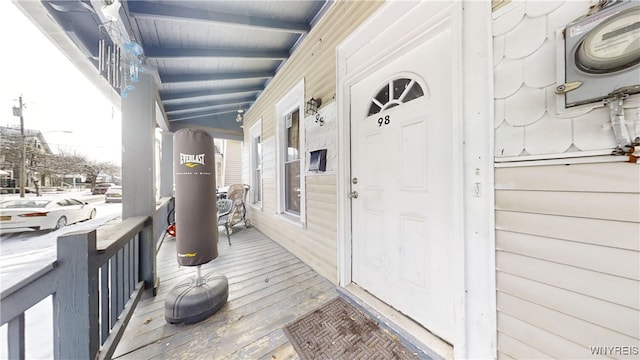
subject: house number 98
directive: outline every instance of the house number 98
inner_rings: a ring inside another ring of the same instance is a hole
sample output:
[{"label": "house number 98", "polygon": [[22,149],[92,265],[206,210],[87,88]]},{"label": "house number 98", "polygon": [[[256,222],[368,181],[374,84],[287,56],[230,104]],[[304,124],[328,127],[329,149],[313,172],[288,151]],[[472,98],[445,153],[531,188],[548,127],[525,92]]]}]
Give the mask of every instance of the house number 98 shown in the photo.
[{"label": "house number 98", "polygon": [[390,122],[390,117],[391,116],[387,115],[383,118],[381,117],[377,120],[378,122],[380,128],[384,123],[384,125],[388,125]]}]

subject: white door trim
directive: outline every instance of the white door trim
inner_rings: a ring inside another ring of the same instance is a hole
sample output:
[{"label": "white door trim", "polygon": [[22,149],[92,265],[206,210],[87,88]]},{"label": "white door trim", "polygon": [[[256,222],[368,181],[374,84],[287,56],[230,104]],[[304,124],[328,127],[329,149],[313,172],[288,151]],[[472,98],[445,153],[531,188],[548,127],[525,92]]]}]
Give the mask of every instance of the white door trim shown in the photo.
[{"label": "white door trim", "polygon": [[[455,189],[459,197],[454,199],[457,213],[463,214],[455,223],[457,232],[454,236],[455,259],[454,292],[456,327],[453,355],[457,358],[496,358],[495,254],[493,183],[493,114],[492,25],[490,2],[387,2],[337,47],[337,79],[336,97],[338,116],[338,171],[337,175],[338,227],[338,266],[339,284],[344,287],[352,283],[351,264],[351,229],[350,182],[350,86],[365,76],[388,55],[404,49],[397,44],[408,44],[409,40],[450,16],[454,22],[454,37],[460,40],[453,50],[460,62],[454,66],[458,71],[454,88],[462,97],[455,108],[457,123],[453,124],[456,142],[452,148],[455,158],[463,159],[463,163],[454,168]],[[377,45],[364,48],[368,42]]]}]

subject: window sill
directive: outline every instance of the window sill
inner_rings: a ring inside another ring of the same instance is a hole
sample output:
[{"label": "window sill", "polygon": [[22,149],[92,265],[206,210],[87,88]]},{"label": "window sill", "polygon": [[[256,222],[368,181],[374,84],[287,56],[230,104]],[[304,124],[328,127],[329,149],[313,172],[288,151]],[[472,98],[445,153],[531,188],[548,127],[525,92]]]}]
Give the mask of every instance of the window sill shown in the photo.
[{"label": "window sill", "polygon": [[251,208],[257,211],[261,211],[263,210],[262,203],[251,203],[253,204],[248,204],[250,208]]},{"label": "window sill", "polygon": [[284,222],[285,222],[291,225],[299,227],[304,229],[306,225],[302,222],[300,217],[291,214],[285,213],[277,213],[277,218]]}]

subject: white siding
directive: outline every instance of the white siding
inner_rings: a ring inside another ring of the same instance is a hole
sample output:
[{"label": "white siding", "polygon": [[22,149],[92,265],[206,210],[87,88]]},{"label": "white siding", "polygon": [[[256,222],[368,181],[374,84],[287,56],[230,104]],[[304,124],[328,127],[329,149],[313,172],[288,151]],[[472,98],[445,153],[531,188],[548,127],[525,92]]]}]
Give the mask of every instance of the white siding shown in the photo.
[{"label": "white siding", "polygon": [[[592,358],[590,346],[627,346],[637,351],[640,341],[640,165],[621,163],[588,164],[500,168],[496,169],[496,248],[498,327],[498,353],[515,358],[531,358],[540,356],[562,358]],[[612,357],[626,358],[614,353]]]},{"label": "white siding", "polygon": [[224,149],[224,168],[223,172],[224,176],[224,186],[230,186],[228,185],[243,183],[242,178],[242,142],[229,140],[226,139]]},{"label": "white siding", "polygon": [[[514,1],[503,5],[493,13],[495,109],[495,157],[501,164],[495,171],[496,273],[497,301],[498,358],[637,358],[640,344],[640,166],[623,162],[587,163],[576,158],[600,153],[607,154],[617,145],[610,126],[608,109],[599,104],[566,109],[558,106],[560,96],[555,94],[557,60],[562,44],[556,31],[586,13],[593,1]],[[509,162],[524,159],[552,159],[572,156],[571,165],[525,164],[511,167]],[[640,128],[637,95],[625,105],[625,117]],[[595,354],[591,350],[608,352],[607,356]]]},{"label": "white siding", "polygon": [[[305,83],[305,101],[313,97],[322,99],[323,105],[321,109],[328,121],[335,112],[334,105],[329,112],[336,89],[336,68],[335,47],[362,22],[372,14],[382,3],[377,1],[337,1],[309,34],[287,63],[269,84],[250,111],[246,113],[244,128],[249,129],[255,121],[262,118],[263,160],[263,208],[249,207],[249,217],[258,229],[278,242],[332,282],[338,283],[337,266],[337,219],[336,180],[335,172],[329,171],[323,174],[305,173],[306,227],[287,220],[281,215],[276,214],[276,200],[275,112],[274,107],[291,88],[303,78]],[[319,129],[317,123],[308,121],[309,130],[306,135],[314,148],[303,149],[308,158],[308,151],[327,147],[330,156],[329,166],[335,163],[336,150],[335,129],[330,127]],[[305,170],[309,162],[305,161]]]}]

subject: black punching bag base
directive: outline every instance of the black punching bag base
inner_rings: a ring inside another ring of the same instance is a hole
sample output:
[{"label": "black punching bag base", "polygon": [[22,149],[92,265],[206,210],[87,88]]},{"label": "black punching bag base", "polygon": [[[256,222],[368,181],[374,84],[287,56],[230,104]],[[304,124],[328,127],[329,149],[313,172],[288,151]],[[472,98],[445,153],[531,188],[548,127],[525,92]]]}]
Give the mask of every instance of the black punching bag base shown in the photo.
[{"label": "black punching bag base", "polygon": [[225,275],[215,273],[201,277],[201,285],[197,286],[193,278],[184,283],[179,284],[174,287],[167,296],[165,300],[165,318],[168,323],[175,324],[181,323],[188,324],[192,324],[204,320],[218,311],[226,302],[228,298],[228,281]]}]

